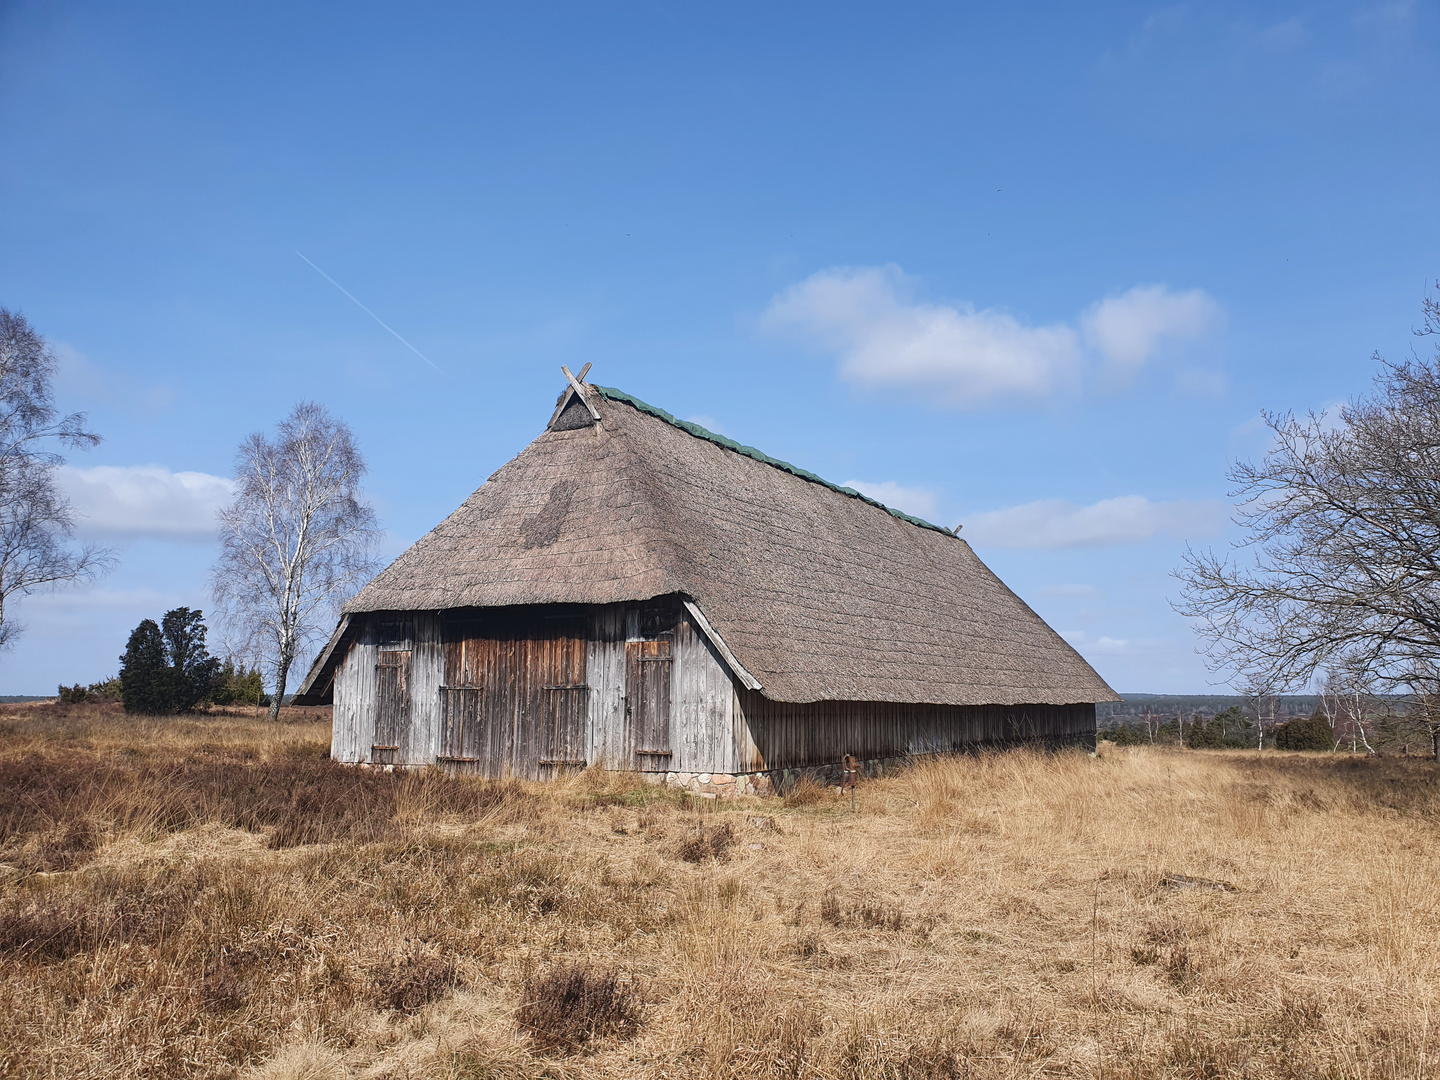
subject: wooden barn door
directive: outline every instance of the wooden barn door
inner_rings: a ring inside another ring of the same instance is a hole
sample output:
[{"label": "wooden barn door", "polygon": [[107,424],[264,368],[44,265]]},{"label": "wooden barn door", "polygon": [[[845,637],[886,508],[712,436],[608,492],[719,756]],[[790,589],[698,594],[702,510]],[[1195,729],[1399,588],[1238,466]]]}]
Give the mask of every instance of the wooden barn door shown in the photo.
[{"label": "wooden barn door", "polygon": [[467,624],[447,626],[445,681],[441,689],[444,731],[442,761],[486,776],[501,776],[508,770],[510,746],[510,725],[504,699],[504,687],[497,678],[496,663],[499,643],[491,637],[480,637],[478,627]]},{"label": "wooden barn door", "polygon": [[540,725],[539,763],[545,776],[566,768],[583,768],[587,763],[588,687],[586,683],[586,642],[579,631],[564,636],[544,637],[533,642],[536,654],[532,672],[540,680],[537,712]]},{"label": "wooden barn door", "polygon": [[630,641],[626,643],[626,717],[634,759],[634,767],[643,770],[663,770],[668,768],[672,759],[670,691],[671,683],[671,639],[665,636],[657,640]]},{"label": "wooden barn door", "polygon": [[412,657],[410,627],[405,623],[390,623],[377,626],[376,698],[375,731],[369,760],[376,764],[393,764],[400,760],[401,741],[409,736],[410,700],[409,691]]},{"label": "wooden barn door", "polygon": [[582,620],[529,613],[488,615],[471,622],[452,624],[447,631],[445,684],[443,688],[446,762],[487,776],[549,777],[566,768],[584,767],[588,757],[588,687],[586,683],[586,623]]}]

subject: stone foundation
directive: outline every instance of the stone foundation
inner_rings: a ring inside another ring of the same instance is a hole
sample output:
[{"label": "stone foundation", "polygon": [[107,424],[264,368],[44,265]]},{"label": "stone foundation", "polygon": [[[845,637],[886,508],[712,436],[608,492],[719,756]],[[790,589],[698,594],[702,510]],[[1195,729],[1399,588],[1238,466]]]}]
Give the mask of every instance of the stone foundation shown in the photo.
[{"label": "stone foundation", "polygon": [[[743,795],[782,795],[804,777],[822,787],[830,787],[840,794],[844,768],[839,762],[825,765],[737,774],[692,772],[648,772],[642,774],[647,782],[680,788],[699,798],[727,800]],[[899,767],[905,758],[883,758],[858,762],[862,779],[883,776]]]}]

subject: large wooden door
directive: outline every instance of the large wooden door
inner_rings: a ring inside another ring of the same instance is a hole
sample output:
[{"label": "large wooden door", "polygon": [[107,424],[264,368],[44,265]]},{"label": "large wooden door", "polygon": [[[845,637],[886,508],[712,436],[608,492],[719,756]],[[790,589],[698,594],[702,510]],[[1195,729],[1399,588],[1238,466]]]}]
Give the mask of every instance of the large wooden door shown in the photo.
[{"label": "large wooden door", "polygon": [[630,744],[633,749],[633,766],[642,770],[667,770],[672,758],[670,693],[671,679],[671,640],[665,637],[657,640],[630,641],[626,643],[626,718]]},{"label": "large wooden door", "polygon": [[588,688],[586,684],[586,641],[584,621],[539,614],[487,615],[466,622],[456,621],[447,627],[446,678],[442,691],[445,713],[445,761],[488,776],[550,777],[561,769],[583,767],[588,759]]},{"label": "large wooden door", "polygon": [[444,748],[442,761],[482,775],[499,776],[509,773],[512,753],[513,716],[504,669],[499,663],[502,643],[488,626],[469,621],[446,624],[446,671],[441,690],[444,728]]},{"label": "large wooden door", "polygon": [[372,763],[388,765],[406,761],[405,748],[409,741],[411,720],[410,691],[413,633],[413,624],[410,619],[392,619],[375,622],[372,627],[372,640],[376,648],[376,658],[373,736],[369,759]]}]

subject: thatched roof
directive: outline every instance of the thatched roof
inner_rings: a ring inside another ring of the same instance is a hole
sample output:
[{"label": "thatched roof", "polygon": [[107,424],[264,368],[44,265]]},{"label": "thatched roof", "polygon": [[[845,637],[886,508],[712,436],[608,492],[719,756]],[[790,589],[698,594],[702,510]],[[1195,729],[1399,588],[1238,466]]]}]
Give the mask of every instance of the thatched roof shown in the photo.
[{"label": "thatched roof", "polygon": [[[767,696],[778,701],[856,700],[949,704],[1062,704],[1119,699],[1083,659],[995,576],[958,536],[663,413],[616,390],[585,386],[588,406],[572,395],[547,430],[468,498],[459,509],[405,552],[346,606],[346,613],[565,603],[604,604],[678,593],[690,598]],[[313,687],[330,660],[322,655],[303,690]]]}]

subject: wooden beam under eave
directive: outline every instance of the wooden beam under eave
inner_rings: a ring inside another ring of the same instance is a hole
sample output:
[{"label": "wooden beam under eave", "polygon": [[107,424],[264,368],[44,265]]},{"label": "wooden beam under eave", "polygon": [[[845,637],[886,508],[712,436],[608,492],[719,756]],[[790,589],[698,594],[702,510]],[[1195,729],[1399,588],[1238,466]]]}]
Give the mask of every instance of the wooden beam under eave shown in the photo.
[{"label": "wooden beam under eave", "polygon": [[685,599],[684,606],[701,632],[709,641],[742,684],[751,691],[759,691],[763,689],[762,685],[741,663],[695,603]]}]

